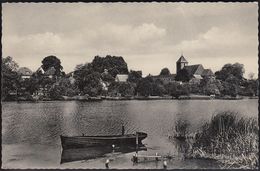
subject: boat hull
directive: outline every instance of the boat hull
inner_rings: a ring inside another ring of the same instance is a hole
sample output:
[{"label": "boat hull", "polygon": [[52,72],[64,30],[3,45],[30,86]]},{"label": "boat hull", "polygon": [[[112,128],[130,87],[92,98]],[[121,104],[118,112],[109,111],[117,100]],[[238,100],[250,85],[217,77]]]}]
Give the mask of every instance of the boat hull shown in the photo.
[{"label": "boat hull", "polygon": [[[63,149],[76,148],[83,148],[99,146],[112,146],[113,144],[116,146],[136,145],[136,135],[134,134],[127,134],[129,135],[117,136],[75,136],[71,137],[65,136],[60,135],[62,147]],[[144,133],[138,133],[138,144],[142,144],[142,140],[146,138],[148,134]]]}]

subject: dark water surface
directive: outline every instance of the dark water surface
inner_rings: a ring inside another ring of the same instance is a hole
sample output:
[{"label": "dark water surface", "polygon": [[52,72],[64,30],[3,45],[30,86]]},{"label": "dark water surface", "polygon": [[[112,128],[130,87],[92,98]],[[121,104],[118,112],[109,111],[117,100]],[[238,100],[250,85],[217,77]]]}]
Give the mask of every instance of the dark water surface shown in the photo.
[{"label": "dark water surface", "polygon": [[[30,103],[24,102],[20,103],[14,102],[2,102],[2,168],[104,168],[104,162],[107,156],[95,159],[87,160],[79,162],[73,162],[60,164],[62,154],[59,135],[64,135],[95,135],[106,135],[121,134],[121,125],[125,125],[125,133],[135,133],[135,131],[142,131],[148,133],[148,137],[143,142],[147,147],[148,150],[140,153],[154,155],[156,152],[161,155],[165,155],[169,154],[173,155],[177,155],[176,145],[168,139],[168,135],[172,135],[175,121],[179,118],[188,119],[191,123],[191,130],[195,130],[199,128],[202,123],[210,119],[215,112],[228,110],[238,112],[243,116],[254,117],[258,117],[258,99],[247,99],[243,100],[187,100],[179,101],[175,100],[147,101],[118,101],[84,102],[71,101],[63,102],[48,102]],[[110,165],[115,168],[161,168],[162,165],[154,162],[149,162],[133,165],[130,160],[132,153],[109,153],[105,155],[112,155],[113,160]],[[168,162],[169,168],[213,168],[217,167],[216,163],[208,161],[194,160],[185,160],[177,159]]]}]

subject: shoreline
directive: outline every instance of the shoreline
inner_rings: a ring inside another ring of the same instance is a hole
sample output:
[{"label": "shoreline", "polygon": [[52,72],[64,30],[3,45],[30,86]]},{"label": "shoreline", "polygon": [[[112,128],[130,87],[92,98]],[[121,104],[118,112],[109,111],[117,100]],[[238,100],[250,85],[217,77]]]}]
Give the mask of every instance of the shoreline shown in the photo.
[{"label": "shoreline", "polygon": [[119,101],[138,100],[142,101],[159,100],[235,100],[254,99],[259,99],[259,97],[257,96],[252,97],[248,96],[230,97],[220,97],[202,96],[180,96],[179,98],[175,98],[170,96],[165,97],[159,96],[153,96],[147,97],[139,96],[137,97],[104,97],[100,99],[78,99],[71,97],[71,99],[62,99],[56,100],[52,99],[34,100],[2,100],[2,102],[42,102],[61,101],[73,101],[90,102],[109,101]]}]

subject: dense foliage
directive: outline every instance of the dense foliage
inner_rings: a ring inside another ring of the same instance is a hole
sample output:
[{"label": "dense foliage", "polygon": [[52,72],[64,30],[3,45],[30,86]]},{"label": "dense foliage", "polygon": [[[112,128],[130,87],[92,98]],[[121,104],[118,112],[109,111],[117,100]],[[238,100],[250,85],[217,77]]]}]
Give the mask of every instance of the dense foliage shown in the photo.
[{"label": "dense foliage", "polygon": [[41,66],[42,68],[45,72],[49,70],[49,69],[53,67],[55,70],[55,75],[60,76],[60,75],[64,75],[66,73],[62,72],[63,68],[61,65],[61,63],[60,59],[59,59],[55,56],[51,56],[53,55],[45,57],[42,61],[42,66]]},{"label": "dense foliage", "polygon": [[184,84],[174,83],[170,83],[166,85],[166,87],[168,94],[176,98],[178,98],[182,95],[189,95],[190,93],[190,88],[189,84]]},{"label": "dense foliage", "polygon": [[237,79],[238,80],[239,80],[243,79],[243,75],[245,71],[244,68],[243,64],[237,63],[233,64],[225,64],[219,72],[218,70],[215,74],[216,78],[220,80],[225,81],[231,77],[233,77]]},{"label": "dense foliage", "polygon": [[101,94],[102,88],[102,86],[100,82],[101,76],[102,75],[98,72],[94,71],[94,70],[91,64],[86,64],[77,69],[74,73],[75,83],[79,90],[81,95],[85,95],[87,94],[91,96],[96,96],[100,94]]},{"label": "dense foliage", "polygon": [[12,59],[13,58],[9,56],[7,57],[2,59],[2,99],[5,100],[9,100],[7,99],[13,100],[9,95],[17,91],[18,86],[19,82],[19,76],[17,72],[18,67],[19,67],[17,63]]},{"label": "dense foliage", "polygon": [[95,56],[94,59],[91,64],[92,64],[93,71],[100,73],[104,72],[105,69],[107,69],[110,74],[115,78],[116,75],[119,74],[128,74],[128,69],[127,64],[121,56],[120,57],[107,55],[106,57]]},{"label": "dense foliage", "polygon": [[170,75],[170,72],[168,68],[163,68],[160,73],[159,75]]},{"label": "dense foliage", "polygon": [[177,74],[175,79],[178,81],[182,81],[186,82],[190,80],[191,78],[192,77],[186,69],[181,69],[183,70],[180,70]]},{"label": "dense foliage", "polygon": [[[81,64],[76,66],[74,71],[66,75],[62,70],[63,68],[60,59],[55,56],[48,56],[43,59],[41,67],[44,71],[38,70],[33,73],[29,79],[23,79],[19,73],[18,75],[18,64],[10,57],[2,58],[2,100],[14,100],[18,97],[41,96],[41,98],[47,98],[55,100],[62,99],[63,96],[67,96],[71,97],[79,95],[96,96],[120,96],[124,97],[133,96],[160,96],[169,95],[175,98],[178,98],[183,95],[187,96],[191,94],[211,95],[222,96],[229,96],[236,97],[237,95],[254,96],[258,95],[258,88],[259,86],[258,79],[253,79],[252,73],[249,80],[243,77],[244,69],[243,65],[238,63],[224,65],[221,69],[215,73],[216,77],[204,77],[198,82],[190,82],[192,76],[185,69],[180,71],[175,77],[175,81],[165,82],[165,80],[160,79],[160,77],[167,78],[171,76],[168,68],[163,68],[158,77],[153,77],[149,75],[143,78],[142,75],[142,71],[128,70],[127,64],[122,57],[112,56],[108,55],[104,57],[96,56],[91,63]],[[114,77],[118,74],[128,74],[127,82],[116,82]],[[52,70],[52,74],[50,74],[49,70]]]},{"label": "dense foliage", "polygon": [[128,77],[128,81],[134,83],[138,83],[142,78],[142,71],[138,71],[130,70]]}]

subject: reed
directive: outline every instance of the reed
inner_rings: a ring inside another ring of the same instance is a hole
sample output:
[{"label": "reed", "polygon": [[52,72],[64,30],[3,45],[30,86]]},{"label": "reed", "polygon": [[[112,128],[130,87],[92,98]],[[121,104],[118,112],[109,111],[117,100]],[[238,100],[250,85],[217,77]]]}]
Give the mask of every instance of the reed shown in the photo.
[{"label": "reed", "polygon": [[186,137],[189,132],[190,122],[189,124],[188,120],[180,119],[178,119],[175,124],[175,135]]},{"label": "reed", "polygon": [[249,118],[241,117],[240,119],[238,113],[236,113],[229,111],[225,111],[217,114],[212,117],[210,121],[204,124],[203,125],[200,130],[196,133],[191,152],[189,155],[196,158],[203,157],[217,159],[222,163],[224,168],[230,168],[228,167],[239,168],[258,168],[259,165],[258,160],[258,145],[259,139],[258,135],[259,131],[257,119],[253,118]]}]

